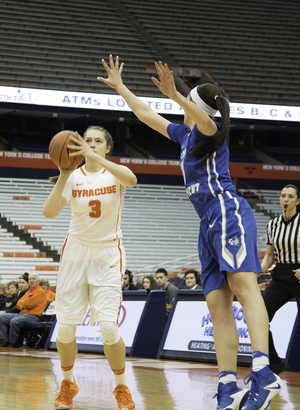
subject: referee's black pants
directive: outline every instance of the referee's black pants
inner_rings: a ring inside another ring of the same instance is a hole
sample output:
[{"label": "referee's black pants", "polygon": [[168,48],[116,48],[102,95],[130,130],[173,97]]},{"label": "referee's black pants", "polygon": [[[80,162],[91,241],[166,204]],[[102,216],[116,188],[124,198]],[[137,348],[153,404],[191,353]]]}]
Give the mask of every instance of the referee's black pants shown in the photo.
[{"label": "referee's black pants", "polygon": [[[285,304],[292,299],[296,298],[298,309],[298,315],[300,311],[300,282],[298,287],[297,285],[274,279],[273,278],[264,291],[263,296],[268,314],[269,318],[269,322],[271,322],[276,312]],[[271,365],[279,362],[280,359],[275,348],[272,333],[269,329],[269,357]],[[300,327],[299,330],[300,333]]]}]

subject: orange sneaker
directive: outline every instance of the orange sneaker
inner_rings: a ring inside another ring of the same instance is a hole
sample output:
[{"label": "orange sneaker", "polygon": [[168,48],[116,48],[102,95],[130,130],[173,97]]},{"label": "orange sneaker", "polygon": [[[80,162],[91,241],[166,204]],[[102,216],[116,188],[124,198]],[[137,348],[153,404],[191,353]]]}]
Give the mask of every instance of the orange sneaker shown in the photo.
[{"label": "orange sneaker", "polygon": [[71,409],[73,406],[73,397],[74,397],[78,394],[79,390],[79,388],[74,378],[74,383],[67,379],[64,379],[61,384],[60,392],[58,396],[55,401],[54,405],[56,410],[61,409]]},{"label": "orange sneaker", "polygon": [[118,384],[120,385],[117,385],[114,391],[115,397],[118,403],[118,410],[135,410],[135,405],[132,399],[132,397],[129,389],[126,385],[122,384]]}]

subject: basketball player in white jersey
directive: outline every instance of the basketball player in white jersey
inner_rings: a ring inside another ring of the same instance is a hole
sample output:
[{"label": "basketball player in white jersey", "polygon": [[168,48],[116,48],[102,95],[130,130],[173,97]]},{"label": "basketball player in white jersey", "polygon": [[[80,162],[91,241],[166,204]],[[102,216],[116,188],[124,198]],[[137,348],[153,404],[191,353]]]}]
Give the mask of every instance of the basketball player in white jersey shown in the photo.
[{"label": "basketball player in white jersey", "polygon": [[78,394],[79,389],[73,376],[73,368],[77,352],[77,348],[75,336],[77,325],[82,322],[89,303],[90,305],[90,323],[99,322],[101,334],[104,342],[104,352],[111,368],[115,375],[116,386],[114,393],[118,403],[118,409],[134,410],[135,406],[125,379],[125,346],[118,329],[118,315],[122,297],[122,279],[126,266],[126,255],[122,244],[121,215],[126,187],[134,187],[137,182],[136,176],[126,167],[114,163],[106,159],[113,146],[112,137],[103,127],[91,126],[86,131],[83,138],[78,135],[72,139],[74,145],[68,146],[76,151],[73,155],[79,154],[85,156],[85,165],[75,170],[60,170],[60,174],[54,187],[44,205],[44,215],[48,218],[55,218],[69,201],[72,216],[68,234],[63,246],[57,284],[56,302],[57,328],[57,344],[63,376],[60,392],[54,404],[56,409],[71,409],[73,405],[73,397]]}]

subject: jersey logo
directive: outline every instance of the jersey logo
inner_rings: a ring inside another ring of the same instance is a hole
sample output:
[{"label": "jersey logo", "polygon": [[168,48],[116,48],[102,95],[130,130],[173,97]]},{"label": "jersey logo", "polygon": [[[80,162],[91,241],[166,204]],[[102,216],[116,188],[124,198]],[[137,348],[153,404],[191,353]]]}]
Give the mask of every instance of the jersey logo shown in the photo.
[{"label": "jersey logo", "polygon": [[216,221],[216,218],[211,225],[210,223],[209,226],[211,229],[214,225]]},{"label": "jersey logo", "polygon": [[237,237],[236,237],[229,239],[228,242],[230,245],[235,246],[239,246],[239,238]]},{"label": "jersey logo", "polygon": [[83,183],[78,184],[80,183],[76,183],[76,187],[77,186],[83,185]]},{"label": "jersey logo", "polygon": [[72,195],[74,198],[77,197],[87,197],[104,195],[108,194],[112,194],[117,193],[117,189],[116,185],[111,185],[113,186],[108,186],[106,187],[93,189],[85,190],[72,190]]}]

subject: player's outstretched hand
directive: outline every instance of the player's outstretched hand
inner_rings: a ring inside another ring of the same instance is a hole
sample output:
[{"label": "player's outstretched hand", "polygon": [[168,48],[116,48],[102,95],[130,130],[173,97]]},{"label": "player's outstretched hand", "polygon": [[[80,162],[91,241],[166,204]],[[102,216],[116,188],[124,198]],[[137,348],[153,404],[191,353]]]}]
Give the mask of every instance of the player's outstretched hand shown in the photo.
[{"label": "player's outstretched hand", "polygon": [[102,63],[107,73],[108,77],[107,79],[106,79],[102,77],[96,77],[99,81],[103,82],[112,88],[115,89],[120,85],[122,85],[122,80],[121,76],[124,64],[119,65],[119,58],[117,55],[115,62],[114,61],[112,56],[110,53],[109,58],[109,67],[103,58]]},{"label": "player's outstretched hand", "polygon": [[176,88],[174,80],[173,73],[169,68],[167,64],[163,64],[160,60],[159,63],[155,62],[155,67],[157,72],[159,76],[159,80],[158,81],[155,77],[151,77],[152,80],[162,93],[172,99],[175,97],[177,91]]}]

